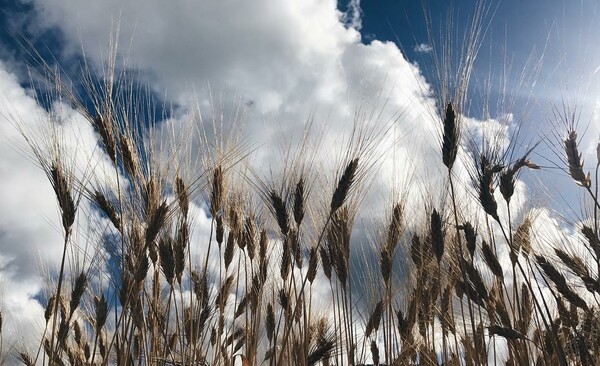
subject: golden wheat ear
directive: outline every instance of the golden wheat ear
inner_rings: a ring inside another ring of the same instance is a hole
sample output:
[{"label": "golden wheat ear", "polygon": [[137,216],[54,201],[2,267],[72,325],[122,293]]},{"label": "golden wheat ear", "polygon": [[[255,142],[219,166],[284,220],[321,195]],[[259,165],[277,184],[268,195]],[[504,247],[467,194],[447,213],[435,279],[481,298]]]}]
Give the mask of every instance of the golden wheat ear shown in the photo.
[{"label": "golden wheat ear", "polygon": [[338,210],[344,203],[354,183],[359,163],[359,159],[355,158],[349,162],[339,180],[334,192],[332,196],[330,207],[330,213],[332,214]]},{"label": "golden wheat ear", "polygon": [[580,153],[577,146],[577,132],[573,130],[569,132],[568,137],[564,141],[564,147],[567,158],[569,173],[572,178],[576,183],[582,187],[587,188],[591,188],[591,182],[590,175],[585,175],[583,168],[583,161]]},{"label": "golden wheat ear", "polygon": [[53,162],[50,167],[49,176],[60,208],[63,226],[65,232],[69,232],[75,220],[76,209],[77,209],[75,202],[72,195],[72,185],[64,170],[59,162]]}]

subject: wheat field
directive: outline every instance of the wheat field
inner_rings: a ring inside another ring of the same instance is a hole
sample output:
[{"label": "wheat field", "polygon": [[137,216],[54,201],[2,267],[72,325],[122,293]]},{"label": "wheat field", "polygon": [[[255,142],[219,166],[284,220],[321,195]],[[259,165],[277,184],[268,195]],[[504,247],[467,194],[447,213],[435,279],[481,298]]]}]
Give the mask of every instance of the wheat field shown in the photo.
[{"label": "wheat field", "polygon": [[[347,139],[338,148],[342,152],[325,163],[316,163],[325,148],[310,127],[298,145],[287,144],[274,171],[266,173],[253,165],[254,146],[243,137],[243,106],[224,117],[215,102],[213,119],[192,118],[189,127],[177,133],[163,130],[158,121],[141,97],[128,92],[127,76],[119,73],[114,61],[100,81],[82,78],[85,97],[73,92],[57,71],[47,67],[42,74],[51,89],[51,98],[62,98],[92,126],[100,150],[82,166],[68,153],[58,121],[49,121],[43,131],[29,129],[14,118],[26,154],[43,170],[53,191],[60,219],[56,224],[63,237],[60,271],[47,275],[42,335],[35,347],[0,349],[8,361],[28,365],[291,365],[600,365],[600,250],[598,182],[599,161],[583,162],[575,113],[568,105],[556,109],[554,150],[563,175],[571,179],[571,189],[581,195],[582,218],[577,222],[563,220],[554,227],[570,234],[563,241],[548,239],[537,208],[523,209],[513,199],[527,180],[544,170],[536,152],[541,141],[521,150],[516,140],[506,145],[492,139],[477,148],[469,148],[466,114],[469,97],[469,80],[480,40],[479,35],[460,46],[461,60],[456,66],[440,55],[435,108],[423,113],[437,122],[436,151],[442,185],[411,182],[384,194],[386,204],[375,205],[373,220],[361,220],[367,197],[389,156],[380,147],[403,142],[392,134],[394,121],[363,125],[366,106],[357,106]],[[410,198],[417,190],[422,197],[417,206]],[[2,316],[0,311],[0,348],[2,344]]]}]

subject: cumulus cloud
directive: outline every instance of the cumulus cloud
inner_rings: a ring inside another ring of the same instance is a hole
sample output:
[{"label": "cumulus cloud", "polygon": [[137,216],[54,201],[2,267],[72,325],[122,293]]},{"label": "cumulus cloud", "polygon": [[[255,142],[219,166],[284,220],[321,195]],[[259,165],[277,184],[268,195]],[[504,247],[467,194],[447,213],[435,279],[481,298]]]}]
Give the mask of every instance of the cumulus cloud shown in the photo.
[{"label": "cumulus cloud", "polygon": [[[388,73],[388,83],[396,83],[395,95],[404,94],[404,99],[415,98],[422,94],[412,72],[400,74],[389,71],[397,65],[406,68],[411,67],[394,45],[377,42],[365,46],[360,42],[360,34],[353,28],[345,26],[335,1],[262,1],[250,3],[208,2],[183,1],[174,6],[160,1],[109,1],[89,7],[75,1],[62,0],[51,3],[34,1],[37,16],[36,23],[40,27],[60,29],[67,41],[67,48],[74,52],[83,47],[87,55],[98,64],[106,59],[110,33],[119,30],[119,47],[121,59],[129,59],[133,66],[147,72],[152,81],[152,86],[162,94],[164,87],[169,95],[182,102],[189,101],[191,91],[198,90],[200,100],[207,100],[206,85],[209,81],[215,90],[228,93],[240,93],[253,104],[257,123],[262,121],[265,114],[273,113],[287,125],[302,124],[311,107],[319,106],[321,110],[339,112],[348,105],[346,98],[350,89],[361,87],[361,82],[367,80],[380,80]],[[381,59],[375,58],[382,49],[392,50]]]},{"label": "cumulus cloud", "polygon": [[[438,176],[438,121],[434,118],[435,102],[430,96],[430,89],[415,65],[408,61],[394,43],[375,41],[364,44],[356,27],[346,25],[347,16],[340,12],[335,1],[278,1],[264,0],[248,3],[182,1],[171,5],[160,1],[107,1],[89,6],[72,0],[60,0],[52,2],[33,1],[37,26],[43,29],[59,29],[66,39],[65,56],[82,48],[98,69],[107,58],[110,35],[118,30],[119,59],[137,69],[153,90],[166,94],[184,108],[196,100],[210,114],[210,99],[207,82],[218,95],[224,95],[225,108],[233,109],[227,95],[241,95],[242,103],[248,106],[246,128],[250,140],[263,148],[254,155],[256,165],[265,166],[270,154],[269,149],[277,148],[279,137],[301,132],[312,110],[317,122],[325,122],[329,132],[322,139],[325,147],[339,146],[341,131],[348,132],[358,109],[363,108],[358,118],[394,124],[394,136],[400,143],[395,170],[404,171],[402,164],[417,162],[428,169],[423,181]],[[360,2],[352,2],[349,10],[357,13],[351,17],[358,21]],[[389,142],[380,149],[389,151],[393,148]]]}]

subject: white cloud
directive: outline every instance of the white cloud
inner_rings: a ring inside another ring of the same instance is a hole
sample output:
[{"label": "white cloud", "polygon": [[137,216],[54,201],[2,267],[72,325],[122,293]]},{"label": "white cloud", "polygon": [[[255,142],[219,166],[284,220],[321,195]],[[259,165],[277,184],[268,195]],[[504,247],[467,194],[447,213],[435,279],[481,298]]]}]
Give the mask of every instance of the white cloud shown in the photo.
[{"label": "white cloud", "polygon": [[[310,112],[315,109],[317,123],[326,121],[328,134],[323,137],[323,147],[339,146],[339,131],[348,131],[356,108],[373,109],[374,115],[365,117],[385,122],[397,118],[396,137],[403,136],[401,150],[411,154],[410,160],[428,168],[423,181],[438,173],[438,124],[433,118],[434,102],[429,96],[430,91],[416,66],[406,60],[396,45],[390,42],[374,41],[368,44],[361,43],[360,34],[352,27],[347,27],[335,1],[307,1],[205,2],[185,1],[169,4],[159,1],[107,1],[89,6],[73,0],[59,0],[52,2],[34,1],[39,27],[58,27],[66,37],[68,49],[74,52],[82,45],[87,55],[99,66],[106,57],[110,32],[119,27],[119,55],[141,70],[153,89],[162,94],[164,90],[184,106],[198,99],[201,106],[210,106],[206,85],[208,81],[216,94],[224,94],[225,107],[233,110],[228,95],[241,95],[242,101],[252,106],[248,112],[246,132],[250,140],[263,149],[254,155],[255,164],[264,165],[278,137],[301,131]],[[394,168],[400,172],[408,160],[407,155],[400,155]],[[382,151],[391,146],[381,145]],[[320,154],[328,158],[332,154]]]},{"label": "white cloud", "polygon": [[351,0],[348,4],[346,12],[343,15],[342,20],[347,27],[352,28],[358,31],[362,30],[362,11],[361,7],[360,0]]},{"label": "white cloud", "polygon": [[430,53],[433,51],[433,47],[426,43],[421,43],[417,45],[415,45],[414,50],[415,52],[422,53]]}]

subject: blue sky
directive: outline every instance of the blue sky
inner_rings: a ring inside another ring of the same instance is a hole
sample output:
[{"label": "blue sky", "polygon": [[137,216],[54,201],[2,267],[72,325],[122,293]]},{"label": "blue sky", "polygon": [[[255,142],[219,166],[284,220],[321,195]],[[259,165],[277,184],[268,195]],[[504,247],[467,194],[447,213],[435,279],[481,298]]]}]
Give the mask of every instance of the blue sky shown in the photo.
[{"label": "blue sky", "polygon": [[[594,94],[600,91],[592,82],[598,80],[593,75],[599,66],[600,49],[594,39],[596,34],[600,33],[600,3],[593,0],[533,0],[523,1],[506,0],[502,1],[488,1],[489,15],[484,22],[489,26],[486,37],[482,44],[474,72],[476,78],[486,78],[490,72],[501,73],[504,57],[511,62],[513,70],[513,84],[531,56],[533,62],[542,61],[537,82],[547,82],[538,92],[537,97],[557,102],[563,97],[587,98],[583,91],[589,87]],[[414,51],[417,44],[430,44],[424,13],[428,13],[435,27],[447,21],[449,9],[456,4],[453,15],[458,35],[462,33],[478,2],[474,0],[454,1],[382,1],[361,1],[362,15],[362,33],[364,43],[374,39],[397,42],[408,58],[422,64],[424,73],[430,70],[432,55]]]},{"label": "blue sky", "polygon": [[[40,69],[31,50],[39,52],[48,63],[58,63],[79,88],[84,60],[92,77],[102,79],[101,71],[115,50],[118,67],[125,66],[131,81],[152,93],[152,99],[170,106],[167,120],[160,107],[154,119],[175,131],[183,131],[183,122],[196,108],[210,121],[211,103],[218,102],[228,117],[241,103],[246,109],[245,134],[257,147],[252,162],[266,170],[277,164],[272,159],[279,138],[297,136],[310,116],[325,126],[319,136],[327,150],[319,155],[336,156],[340,154],[339,137],[350,129],[354,110],[362,108],[378,116],[382,124],[394,121],[400,144],[381,146],[395,152],[395,158],[383,163],[382,187],[403,179],[394,175],[415,170],[412,180],[444,186],[446,174],[439,158],[440,122],[436,112],[434,52],[424,52],[432,42],[428,34],[421,0],[363,0],[341,5],[332,0],[178,1],[148,0],[111,0],[86,2],[79,0],[4,0],[0,8],[0,139],[0,173],[5,177],[0,186],[0,274],[6,322],[12,328],[32,326],[42,310],[35,300],[44,286],[38,264],[55,271],[60,256],[61,238],[56,229],[56,209],[52,191],[44,176],[15,146],[20,140],[10,121],[16,119],[35,131],[44,119],[49,119],[48,109],[64,117],[79,134],[72,137],[82,160],[96,148],[96,136],[83,118],[67,106],[41,106],[33,96],[27,66]],[[546,167],[539,176],[547,176],[559,187],[570,186],[569,203],[577,199],[571,180],[560,172],[560,140],[567,132],[553,117],[553,107],[561,108],[563,102],[581,107],[581,146],[585,160],[593,164],[599,133],[597,111],[599,90],[600,47],[596,37],[600,32],[598,1],[538,0],[489,1],[489,11],[483,23],[487,30],[473,72],[466,123],[475,137],[484,134],[487,127],[506,133],[515,132],[517,121],[525,125],[516,154],[541,141],[533,160]],[[435,42],[439,42],[440,25],[447,21],[448,8],[454,7],[454,34],[462,38],[477,1],[429,0],[427,8],[431,17]],[[539,193],[533,177],[533,189],[520,188],[517,203],[522,206],[543,204],[564,205],[556,187],[547,184]],[[497,108],[505,81],[507,98],[516,102],[508,108]],[[487,116],[482,101],[489,91],[491,107]],[[503,121],[504,113],[512,113],[514,120]],[[466,167],[456,173],[467,177]],[[374,198],[385,201],[390,198],[380,195]]]}]

